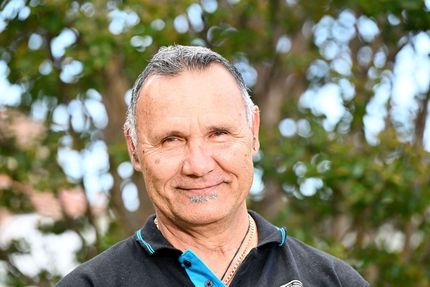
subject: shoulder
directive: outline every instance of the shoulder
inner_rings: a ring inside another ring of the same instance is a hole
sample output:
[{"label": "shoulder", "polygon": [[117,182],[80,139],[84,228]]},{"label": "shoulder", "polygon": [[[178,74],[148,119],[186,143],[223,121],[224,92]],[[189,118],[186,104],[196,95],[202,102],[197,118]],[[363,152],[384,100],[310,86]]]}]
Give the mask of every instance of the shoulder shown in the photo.
[{"label": "shoulder", "polygon": [[288,237],[286,241],[285,247],[292,256],[297,267],[299,269],[303,272],[308,273],[306,277],[309,278],[315,277],[318,282],[328,281],[326,282],[337,282],[339,286],[370,286],[355,269],[345,262],[327,253],[310,246],[292,237]]},{"label": "shoulder", "polygon": [[79,266],[63,278],[57,285],[61,287],[70,286],[93,286],[97,285],[104,286],[116,286],[112,283],[116,281],[118,276],[126,276],[133,269],[133,265],[144,258],[142,250],[137,245],[133,237],[131,237],[116,244],[105,251]]}]

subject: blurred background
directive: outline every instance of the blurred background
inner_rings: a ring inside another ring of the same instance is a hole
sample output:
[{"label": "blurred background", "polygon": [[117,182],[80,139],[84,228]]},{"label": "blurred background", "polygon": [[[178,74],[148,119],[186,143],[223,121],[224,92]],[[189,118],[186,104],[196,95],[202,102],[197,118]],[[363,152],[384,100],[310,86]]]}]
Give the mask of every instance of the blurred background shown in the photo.
[{"label": "blurred background", "polygon": [[259,212],[276,224],[286,226],[289,234],[349,262],[374,286],[430,286],[430,120],[429,116],[430,82],[430,0],[331,0],[311,1],[297,0],[245,1],[241,0],[107,1],[3,0],[0,5],[0,286],[51,286],[74,267],[131,234],[142,225],[153,210],[147,197],[141,176],[134,173],[127,154],[122,128],[133,82],[159,47],[172,44],[207,46],[231,60],[242,73],[255,103],[260,106],[262,119],[262,150],[255,159],[255,177],[249,200],[249,207]]}]

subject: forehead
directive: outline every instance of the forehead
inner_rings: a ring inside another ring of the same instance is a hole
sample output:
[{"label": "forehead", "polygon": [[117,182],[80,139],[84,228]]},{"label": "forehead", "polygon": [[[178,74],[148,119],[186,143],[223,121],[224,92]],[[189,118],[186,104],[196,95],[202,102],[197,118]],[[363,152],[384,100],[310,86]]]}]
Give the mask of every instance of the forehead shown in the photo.
[{"label": "forehead", "polygon": [[245,102],[242,95],[242,90],[234,77],[220,64],[212,64],[205,69],[191,70],[185,70],[176,76],[154,75],[150,76],[145,82],[140,91],[136,109],[137,116],[152,116],[157,115],[161,117],[166,116],[179,115],[191,115],[211,109],[219,113],[220,117],[228,114],[231,116],[239,115],[241,116],[246,114]]}]

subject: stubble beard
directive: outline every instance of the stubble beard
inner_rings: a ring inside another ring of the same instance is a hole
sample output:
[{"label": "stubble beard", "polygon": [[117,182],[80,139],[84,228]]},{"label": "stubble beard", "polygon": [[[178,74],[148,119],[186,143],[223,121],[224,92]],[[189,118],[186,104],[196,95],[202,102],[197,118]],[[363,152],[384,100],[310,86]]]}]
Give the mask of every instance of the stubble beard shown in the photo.
[{"label": "stubble beard", "polygon": [[190,201],[193,203],[202,203],[210,201],[208,200],[213,200],[217,198],[218,198],[218,194],[219,193],[215,192],[208,195],[198,195],[192,196],[190,197]]}]

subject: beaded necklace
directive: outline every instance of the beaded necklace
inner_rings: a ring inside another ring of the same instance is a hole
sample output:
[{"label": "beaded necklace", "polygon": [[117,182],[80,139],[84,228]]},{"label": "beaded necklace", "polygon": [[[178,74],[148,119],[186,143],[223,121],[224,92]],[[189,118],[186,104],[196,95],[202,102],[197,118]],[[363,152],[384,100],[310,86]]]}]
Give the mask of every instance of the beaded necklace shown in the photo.
[{"label": "beaded necklace", "polygon": [[[248,215],[249,219],[247,231],[235,253],[229,263],[224,273],[221,277],[221,281],[227,286],[229,285],[236,272],[248,253],[248,249],[252,244],[255,234],[255,228],[256,230],[255,222],[252,217]],[[159,230],[158,218],[154,218],[154,223]],[[246,243],[245,247],[238,257],[237,256],[242,247],[245,241],[246,239]],[[230,271],[227,275],[227,273],[230,268]],[[235,264],[232,266],[233,262]]]},{"label": "beaded necklace", "polygon": [[227,272],[231,266],[238,253],[242,246],[250,230],[250,221],[249,219],[247,231],[244,236],[240,244],[230,261],[225,271],[221,277],[221,280],[224,280],[225,276]]},{"label": "beaded necklace", "polygon": [[[228,286],[236,273],[236,272],[248,253],[248,249],[252,244],[254,238],[256,226],[254,221],[250,215],[249,216],[249,223],[247,232],[236,252],[230,262],[224,274],[221,278],[222,282],[227,286]],[[235,259],[244,242],[247,237],[248,237],[245,247],[236,260]],[[235,262],[235,263],[226,277],[225,276],[227,272],[230,268],[233,262]]]}]

